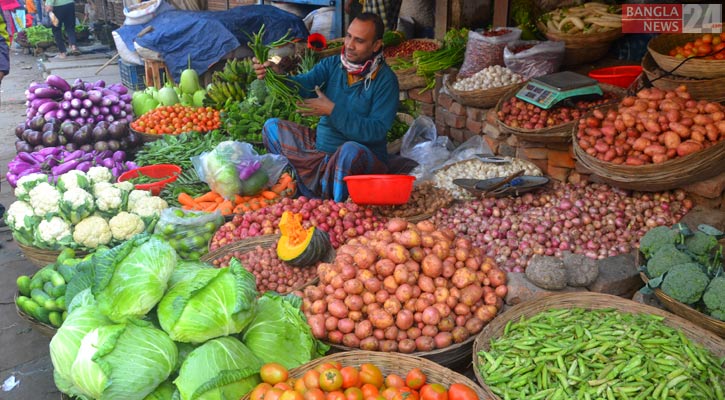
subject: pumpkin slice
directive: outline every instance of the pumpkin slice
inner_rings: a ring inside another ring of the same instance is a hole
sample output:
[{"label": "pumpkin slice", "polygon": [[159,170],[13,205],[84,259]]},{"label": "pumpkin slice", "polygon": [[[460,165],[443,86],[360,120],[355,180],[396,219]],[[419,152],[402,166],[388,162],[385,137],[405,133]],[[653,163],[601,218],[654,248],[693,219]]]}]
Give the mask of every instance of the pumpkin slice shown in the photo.
[{"label": "pumpkin slice", "polygon": [[278,258],[283,261],[293,266],[306,267],[311,266],[322,260],[332,247],[328,234],[324,231],[313,226],[307,229],[302,228],[302,218],[301,214],[285,211],[283,214],[279,224],[281,235],[276,248]]}]

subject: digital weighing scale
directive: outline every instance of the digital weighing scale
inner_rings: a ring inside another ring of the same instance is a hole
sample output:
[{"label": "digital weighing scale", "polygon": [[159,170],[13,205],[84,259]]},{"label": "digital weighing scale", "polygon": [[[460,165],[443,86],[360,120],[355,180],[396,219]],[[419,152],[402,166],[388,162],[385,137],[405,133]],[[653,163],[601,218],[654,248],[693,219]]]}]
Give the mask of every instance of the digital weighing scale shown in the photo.
[{"label": "digital weighing scale", "polygon": [[524,85],[524,87],[517,92],[516,97],[522,100],[535,105],[544,109],[548,109],[558,102],[574,97],[590,95],[603,95],[603,91],[596,80],[586,76],[569,71],[564,71],[532,79]]}]

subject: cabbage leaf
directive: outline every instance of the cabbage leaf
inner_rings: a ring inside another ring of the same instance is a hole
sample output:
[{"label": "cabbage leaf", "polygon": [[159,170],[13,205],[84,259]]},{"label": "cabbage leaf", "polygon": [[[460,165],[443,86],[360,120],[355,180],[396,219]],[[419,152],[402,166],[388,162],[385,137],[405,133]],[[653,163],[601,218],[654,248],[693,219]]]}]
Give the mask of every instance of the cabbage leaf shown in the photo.
[{"label": "cabbage leaf", "polygon": [[257,312],[253,320],[245,329],[241,338],[251,351],[265,363],[275,362],[281,364],[290,369],[306,363],[315,358],[322,356],[329,350],[329,346],[319,341],[315,338],[303,312],[301,311],[302,299],[296,295],[290,294],[283,296],[275,292],[268,291],[258,299]]},{"label": "cabbage leaf", "polygon": [[173,396],[176,389],[172,381],[167,380],[162,383],[151,393],[146,396],[143,400],[172,400]]}]

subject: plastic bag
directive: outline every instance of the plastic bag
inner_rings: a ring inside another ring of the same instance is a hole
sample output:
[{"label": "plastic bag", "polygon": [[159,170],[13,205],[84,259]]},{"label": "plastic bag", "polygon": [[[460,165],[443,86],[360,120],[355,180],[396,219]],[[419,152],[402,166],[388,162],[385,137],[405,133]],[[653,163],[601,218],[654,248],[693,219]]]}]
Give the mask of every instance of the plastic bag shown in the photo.
[{"label": "plastic bag", "polygon": [[401,156],[416,161],[419,165],[410,173],[417,178],[416,182],[430,179],[432,171],[448,159],[453,146],[448,137],[442,136],[438,136],[435,125],[432,119],[426,116],[421,116],[415,119],[402,139],[401,149],[400,152]]},{"label": "plastic bag", "polygon": [[192,211],[187,211],[180,208],[173,207],[162,210],[160,218],[154,230],[154,234],[158,234],[165,238],[176,251],[182,259],[191,260],[197,260],[208,251],[208,243],[217,229],[224,223],[224,219],[219,211],[212,213]]},{"label": "plastic bag", "polygon": [[444,163],[433,169],[432,173],[448,165],[457,163],[461,161],[477,158],[480,156],[494,156],[494,155],[489,146],[481,135],[470,137],[468,140],[457,147],[451,152],[448,159]]},{"label": "plastic bag", "polygon": [[496,28],[488,32],[507,30],[509,31],[498,36],[490,36],[474,31],[469,31],[463,63],[459,71],[458,76],[464,78],[472,75],[486,67],[493,65],[504,65],[503,51],[507,43],[519,39],[521,35],[521,29],[512,27]]},{"label": "plastic bag", "polygon": [[[549,74],[558,71],[564,57],[565,49],[565,42],[561,41],[520,41],[516,40],[507,44],[504,50],[504,62],[507,68],[523,76],[525,80]],[[534,45],[530,48],[516,53],[513,52],[518,46]]]}]

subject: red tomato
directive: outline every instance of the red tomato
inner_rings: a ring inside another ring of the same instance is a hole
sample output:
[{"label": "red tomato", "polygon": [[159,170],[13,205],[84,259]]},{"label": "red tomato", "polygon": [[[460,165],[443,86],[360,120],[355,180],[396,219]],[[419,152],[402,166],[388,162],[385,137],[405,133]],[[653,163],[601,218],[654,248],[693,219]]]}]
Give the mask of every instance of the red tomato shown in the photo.
[{"label": "red tomato", "polygon": [[321,373],[314,369],[306,372],[301,379],[304,381],[305,386],[309,389],[316,388],[320,388],[319,381]]},{"label": "red tomato", "polygon": [[366,400],[371,397],[375,397],[379,396],[379,391],[377,387],[371,384],[367,383],[366,383],[362,385],[361,389],[363,393],[363,395]]},{"label": "red tomato", "polygon": [[345,400],[345,395],[342,391],[338,390],[336,390],[326,394],[326,400]]},{"label": "red tomato", "polygon": [[281,382],[274,384],[272,387],[280,389],[284,391],[289,390],[293,390],[293,386],[292,386],[286,382]]},{"label": "red tomato", "polygon": [[426,384],[421,388],[420,393],[421,400],[448,400],[448,392],[444,386],[440,384],[435,383],[433,384]]},{"label": "red tomato", "polygon": [[303,396],[304,400],[326,400],[326,398],[325,394],[321,389],[317,388],[311,388],[306,391]]},{"label": "red tomato", "polygon": [[478,396],[474,390],[466,385],[458,383],[454,383],[449,387],[448,394],[448,400],[479,400]]},{"label": "red tomato", "polygon": [[393,387],[387,387],[379,394],[386,400],[391,400],[397,395],[401,388]]},{"label": "red tomato", "polygon": [[304,380],[302,378],[294,380],[294,382],[293,389],[298,392],[302,394],[309,390],[306,385]]},{"label": "red tomato", "polygon": [[360,365],[360,379],[363,384],[369,383],[379,388],[382,386],[384,379],[381,370],[376,366],[372,364],[367,363]]},{"label": "red tomato", "polygon": [[288,390],[284,391],[279,400],[304,400],[303,395],[300,393],[296,391],[292,390]]},{"label": "red tomato", "polygon": [[364,398],[363,393],[361,389],[357,387],[348,387],[344,392],[346,400],[364,400]]},{"label": "red tomato", "polygon": [[424,373],[418,368],[413,368],[415,369],[410,370],[406,376],[405,382],[408,387],[415,390],[419,389],[424,385],[426,381],[426,377]]},{"label": "red tomato", "polygon": [[271,384],[264,382],[257,385],[250,394],[250,400],[263,400],[266,393],[272,386]]},{"label": "red tomato", "polygon": [[342,376],[342,387],[345,389],[353,387],[361,387],[360,375],[358,370],[354,367],[350,366],[346,366],[339,370]]},{"label": "red tomato", "polygon": [[276,363],[266,363],[260,370],[260,375],[263,382],[269,383],[273,385],[287,380],[289,375],[286,368],[280,364]]},{"label": "red tomato", "polygon": [[284,392],[284,390],[277,388],[272,387],[267,390],[264,396],[264,400],[280,400],[280,398]]},{"label": "red tomato", "polygon": [[323,371],[320,376],[320,387],[323,391],[330,392],[339,390],[343,384],[343,378],[341,373],[339,369],[334,368],[330,368]]},{"label": "red tomato", "polygon": [[334,368],[339,369],[341,368],[337,368],[335,364],[328,362],[327,362],[319,365],[314,368],[317,371],[321,373],[325,370],[327,369]]},{"label": "red tomato", "polygon": [[708,33],[702,36],[702,41],[705,43],[711,43],[713,40],[713,35]]},{"label": "red tomato", "polygon": [[393,399],[394,400],[419,400],[419,395],[417,391],[412,389],[408,387],[402,387],[404,388],[400,388],[398,392]]},{"label": "red tomato", "polygon": [[385,378],[385,382],[384,382],[386,387],[393,387],[400,388],[405,386],[405,380],[400,376],[396,374],[390,374]]}]

